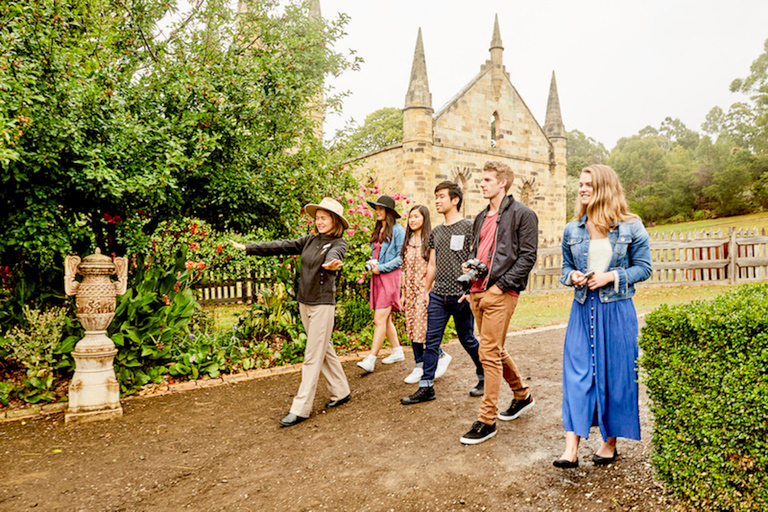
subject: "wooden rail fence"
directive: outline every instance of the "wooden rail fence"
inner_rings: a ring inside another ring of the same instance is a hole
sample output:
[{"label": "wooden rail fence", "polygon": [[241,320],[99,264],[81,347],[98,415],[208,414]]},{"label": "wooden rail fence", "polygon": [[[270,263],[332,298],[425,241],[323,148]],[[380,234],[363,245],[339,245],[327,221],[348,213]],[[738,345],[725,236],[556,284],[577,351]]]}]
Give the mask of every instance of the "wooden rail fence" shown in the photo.
[{"label": "wooden rail fence", "polygon": [[[724,284],[738,284],[768,280],[768,229],[730,229],[725,232],[721,230],[677,232],[651,235],[652,277],[641,285]],[[246,278],[232,278],[216,281],[210,279],[208,283],[195,286],[201,305],[236,304],[250,304],[262,290],[271,289],[274,283],[273,277],[266,273],[254,273]],[[562,260],[561,245],[558,240],[539,247],[537,264],[530,276],[527,291],[532,292],[567,290],[558,280],[562,272]],[[340,292],[344,295],[362,292],[355,283],[347,283]],[[363,286],[367,291],[367,283]]]},{"label": "wooden rail fence", "polygon": [[[729,228],[725,233],[721,230],[677,232],[651,235],[652,273],[650,279],[641,285],[722,284],[738,284],[768,280],[768,234],[766,228],[740,229]],[[567,289],[558,282],[562,272],[562,245],[557,241],[539,248],[537,264],[530,276],[528,290],[535,292]]]}]

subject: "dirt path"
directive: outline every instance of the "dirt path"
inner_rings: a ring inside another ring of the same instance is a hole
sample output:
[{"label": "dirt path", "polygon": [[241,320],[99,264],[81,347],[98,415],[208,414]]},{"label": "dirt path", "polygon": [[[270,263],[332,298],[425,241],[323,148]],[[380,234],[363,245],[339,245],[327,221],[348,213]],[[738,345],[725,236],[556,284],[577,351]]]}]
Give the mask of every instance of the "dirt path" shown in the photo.
[{"label": "dirt path", "polygon": [[[321,409],[329,397],[322,382],[311,419],[294,427],[281,429],[276,421],[287,412],[300,379],[297,373],[218,387],[124,402],[124,417],[116,421],[65,428],[62,415],[0,425],[0,510],[164,511],[188,508],[200,510],[308,510],[433,511],[442,510],[537,511],[668,510],[675,503],[654,480],[647,457],[651,425],[644,392],[641,396],[642,442],[620,441],[620,459],[609,467],[597,468],[588,461],[601,440],[596,429],[580,451],[581,469],[559,471],[550,464],[562,451],[560,371],[564,329],[548,330],[510,337],[507,345],[532,387],[537,406],[516,421],[499,423],[499,435],[478,446],[461,446],[459,439],[476,417],[478,400],[467,395],[474,382],[471,361],[456,342],[446,348],[455,357],[446,375],[436,382],[437,401],[405,407],[398,400],[416,389],[402,382],[412,367],[409,362],[387,366],[379,364],[375,372],[366,376],[352,363],[344,364],[353,392],[351,403],[328,411]],[[502,391],[502,404],[507,406],[512,394]]]}]

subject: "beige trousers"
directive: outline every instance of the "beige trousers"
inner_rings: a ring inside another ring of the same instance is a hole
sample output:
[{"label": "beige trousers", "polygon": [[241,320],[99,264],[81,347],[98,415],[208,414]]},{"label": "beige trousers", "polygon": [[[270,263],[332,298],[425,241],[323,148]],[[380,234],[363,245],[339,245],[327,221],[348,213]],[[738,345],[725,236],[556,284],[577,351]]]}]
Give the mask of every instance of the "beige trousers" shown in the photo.
[{"label": "beige trousers", "polygon": [[518,297],[510,294],[491,291],[470,294],[470,304],[480,336],[479,341],[479,356],[485,375],[485,386],[484,393],[479,410],[478,421],[491,425],[496,422],[498,397],[499,397],[502,377],[507,382],[514,394],[514,399],[525,399],[530,389],[524,385],[522,377],[515,363],[504,347],[508,327],[518,301]]},{"label": "beige trousers", "polygon": [[335,305],[309,305],[300,303],[300,314],[307,335],[307,339],[302,370],[301,384],[292,404],[290,412],[298,416],[305,417],[310,416],[317,388],[319,377],[321,373],[326,379],[332,400],[344,398],[350,393],[349,385],[341,364],[332,344],[331,338],[334,322]]}]

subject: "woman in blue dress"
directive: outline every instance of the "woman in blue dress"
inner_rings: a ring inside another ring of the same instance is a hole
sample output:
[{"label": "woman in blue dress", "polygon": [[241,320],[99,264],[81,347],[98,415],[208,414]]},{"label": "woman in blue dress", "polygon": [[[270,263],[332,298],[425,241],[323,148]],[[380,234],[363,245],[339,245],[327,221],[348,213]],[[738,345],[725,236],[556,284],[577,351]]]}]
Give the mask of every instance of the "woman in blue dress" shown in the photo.
[{"label": "woman in blue dress", "polygon": [[616,437],[640,440],[637,373],[636,360],[638,356],[636,312],[631,298],[634,294],[634,283],[649,279],[651,272],[651,258],[648,234],[638,216],[630,213],[619,179],[613,169],[604,165],[593,165],[582,170],[575,219],[566,225],[562,241],[563,259],[563,275],[560,280],[564,285],[576,287],[564,343],[562,420],[566,436],[566,446],[561,458],[552,463],[558,468],[578,468],[578,448],[581,437],[587,438],[592,425],[599,427],[603,443],[592,459],[595,465],[611,464],[617,456]]}]

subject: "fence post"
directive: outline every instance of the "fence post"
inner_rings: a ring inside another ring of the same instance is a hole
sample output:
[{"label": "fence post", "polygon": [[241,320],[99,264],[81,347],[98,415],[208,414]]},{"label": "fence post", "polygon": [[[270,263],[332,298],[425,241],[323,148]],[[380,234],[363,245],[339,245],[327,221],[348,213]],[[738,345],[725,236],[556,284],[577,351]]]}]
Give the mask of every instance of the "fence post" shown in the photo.
[{"label": "fence post", "polygon": [[738,248],[736,242],[736,228],[729,228],[730,233],[729,252],[729,260],[730,260],[728,268],[729,272],[729,280],[731,284],[736,284],[738,280],[737,257],[738,259]]}]

